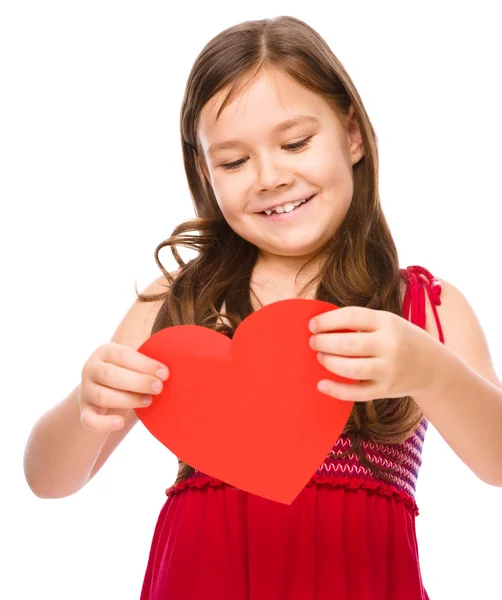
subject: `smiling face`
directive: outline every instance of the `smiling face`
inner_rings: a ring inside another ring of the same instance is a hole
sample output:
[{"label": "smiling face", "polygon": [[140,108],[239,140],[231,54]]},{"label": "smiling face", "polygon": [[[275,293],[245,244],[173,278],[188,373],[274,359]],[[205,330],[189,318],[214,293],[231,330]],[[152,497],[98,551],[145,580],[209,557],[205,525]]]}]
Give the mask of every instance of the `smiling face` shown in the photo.
[{"label": "smiling face", "polygon": [[[269,260],[278,259],[298,263],[305,262],[335,234],[344,220],[351,203],[353,194],[352,166],[360,160],[364,153],[361,135],[351,105],[345,129],[334,110],[323,97],[304,88],[289,76],[277,71],[263,70],[253,82],[224,109],[216,123],[216,114],[227,90],[220,90],[202,109],[198,125],[198,134],[203,153],[202,169],[213,190],[223,216],[236,233],[259,248],[261,257]],[[284,211],[281,207],[269,214],[262,211],[285,204]],[[312,200],[295,207],[295,203],[313,196]]]}]

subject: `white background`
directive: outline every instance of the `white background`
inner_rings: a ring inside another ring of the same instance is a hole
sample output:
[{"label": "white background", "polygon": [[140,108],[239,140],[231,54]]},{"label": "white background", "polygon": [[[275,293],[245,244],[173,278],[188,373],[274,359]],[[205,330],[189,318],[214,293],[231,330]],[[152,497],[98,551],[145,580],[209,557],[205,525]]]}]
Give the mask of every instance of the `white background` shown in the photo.
[{"label": "white background", "polygon": [[[500,74],[501,43],[495,2],[475,3],[328,2],[325,8],[307,8],[310,3],[269,1],[266,5],[225,2],[169,8],[169,2],[59,1],[4,1],[0,10],[0,165],[2,292],[2,399],[3,405],[1,527],[2,571],[0,597],[8,599],[138,599],[155,522],[177,470],[177,460],[139,423],[93,481],[73,497],[44,501],[31,494],[23,475],[23,451],[34,421],[77,386],[84,361],[99,345],[108,341],[134,298],[134,281],[140,290],[160,274],[153,257],[155,246],[168,236],[175,225],[193,215],[179,142],[179,111],[188,72],[201,48],[220,31],[241,21],[288,14],[306,21],[326,39],[355,82],[378,136],[381,159],[381,200],[400,253],[401,267],[418,263],[458,287],[470,301],[485,331],[496,370],[502,375],[502,323],[500,315],[500,140],[502,136]],[[501,489],[483,484],[458,458],[431,425],[427,434],[417,492],[417,532],[424,583],[432,599],[502,598],[500,578]],[[175,264],[167,248],[161,257],[168,270]]]}]

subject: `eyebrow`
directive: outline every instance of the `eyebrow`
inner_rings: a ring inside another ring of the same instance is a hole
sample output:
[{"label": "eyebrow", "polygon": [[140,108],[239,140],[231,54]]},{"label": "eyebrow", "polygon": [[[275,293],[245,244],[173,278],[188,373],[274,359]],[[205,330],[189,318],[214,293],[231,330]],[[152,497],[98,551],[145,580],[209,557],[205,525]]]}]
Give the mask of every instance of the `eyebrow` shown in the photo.
[{"label": "eyebrow", "polygon": [[[320,124],[320,120],[314,116],[308,115],[297,115],[275,126],[273,131],[277,133],[286,131],[302,123],[307,122],[314,124]],[[240,144],[239,140],[229,140],[223,142],[211,144],[208,149],[208,154],[212,154],[219,150],[232,148]]]}]

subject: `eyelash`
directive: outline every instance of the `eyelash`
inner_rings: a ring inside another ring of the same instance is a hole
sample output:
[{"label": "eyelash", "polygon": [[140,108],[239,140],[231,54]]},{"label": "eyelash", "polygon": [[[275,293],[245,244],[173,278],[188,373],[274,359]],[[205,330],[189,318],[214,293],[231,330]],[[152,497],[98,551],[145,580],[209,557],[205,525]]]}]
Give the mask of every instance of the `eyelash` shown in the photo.
[{"label": "eyelash", "polygon": [[[308,146],[313,136],[311,136],[297,143],[282,146],[286,149],[290,150],[294,152]],[[224,170],[235,170],[244,164],[245,159],[241,159],[232,163],[223,164],[221,165]]]}]

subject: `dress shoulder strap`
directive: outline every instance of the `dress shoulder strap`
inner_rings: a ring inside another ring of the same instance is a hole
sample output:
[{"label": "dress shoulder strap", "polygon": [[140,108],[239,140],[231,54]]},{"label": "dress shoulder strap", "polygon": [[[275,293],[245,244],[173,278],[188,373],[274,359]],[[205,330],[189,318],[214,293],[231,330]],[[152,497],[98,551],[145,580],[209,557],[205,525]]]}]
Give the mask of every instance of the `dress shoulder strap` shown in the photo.
[{"label": "dress shoulder strap", "polygon": [[435,318],[439,334],[440,341],[444,344],[444,337],[436,306],[441,304],[440,294],[442,290],[441,283],[428,270],[421,266],[415,265],[400,270],[401,274],[407,281],[407,285],[403,303],[403,317],[410,321],[410,307],[411,309],[411,322],[425,330],[426,319],[424,286],[427,291]]}]

